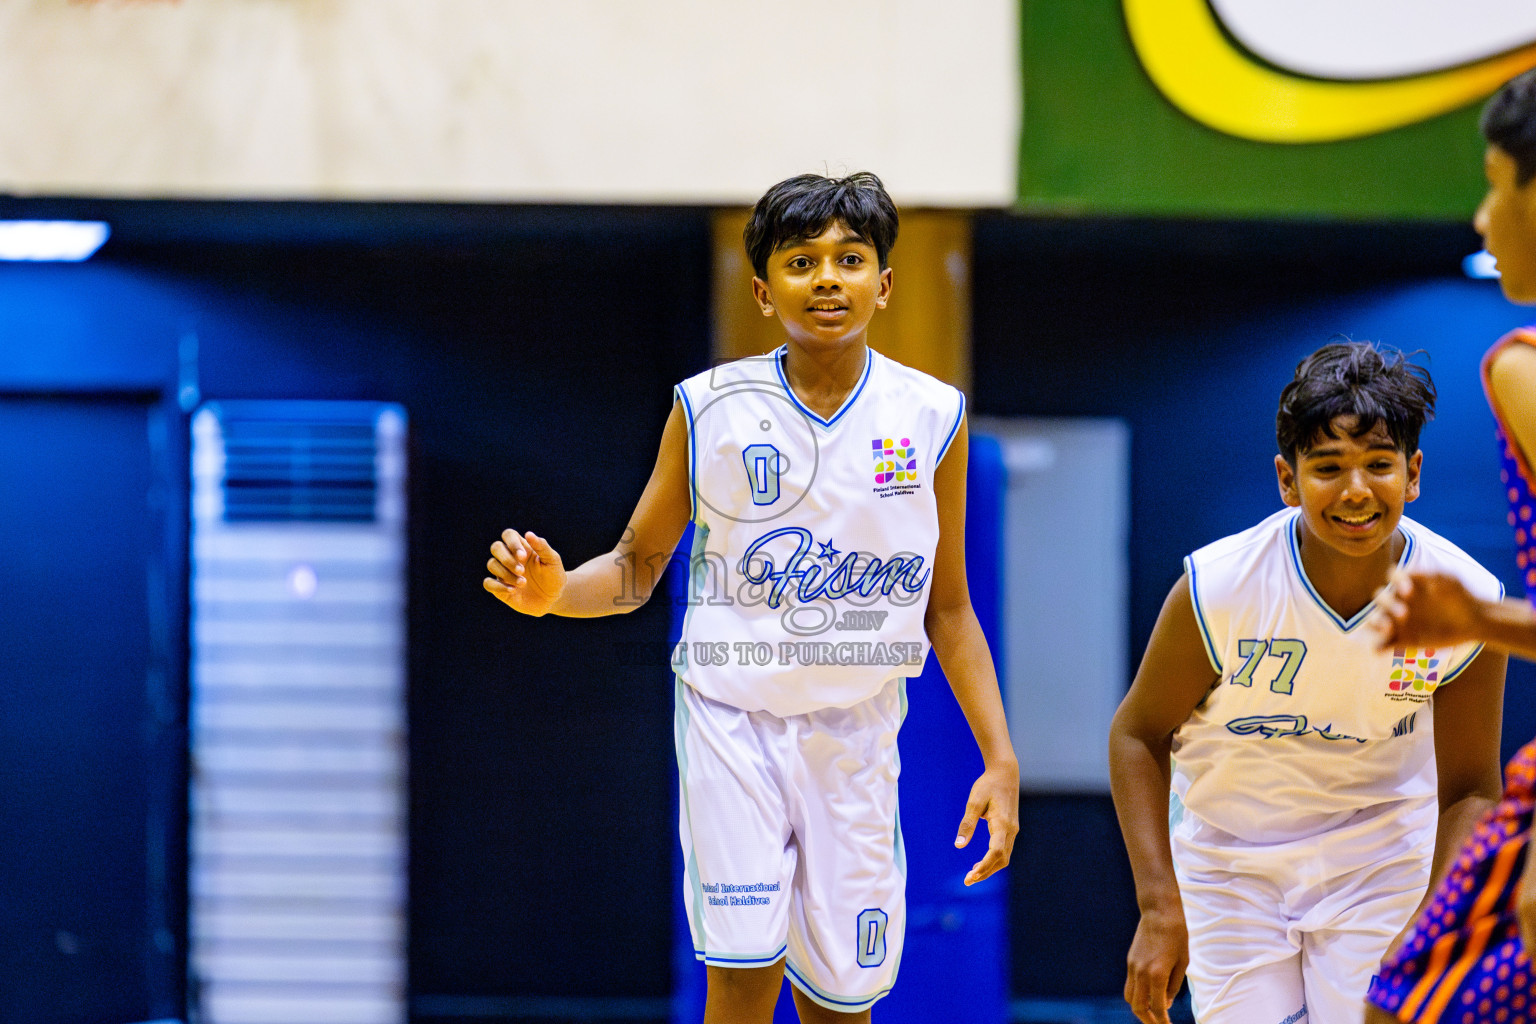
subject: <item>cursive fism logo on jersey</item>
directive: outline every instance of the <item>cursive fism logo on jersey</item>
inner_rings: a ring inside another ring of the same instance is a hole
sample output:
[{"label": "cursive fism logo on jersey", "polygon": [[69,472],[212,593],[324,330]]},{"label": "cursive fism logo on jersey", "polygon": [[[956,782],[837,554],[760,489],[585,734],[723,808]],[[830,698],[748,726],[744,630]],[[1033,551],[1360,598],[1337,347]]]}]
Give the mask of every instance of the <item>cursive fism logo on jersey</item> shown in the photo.
[{"label": "cursive fism logo on jersey", "polygon": [[[920,593],[931,575],[922,556],[904,553],[884,558],[855,551],[841,552],[829,541],[820,543],[807,528],[792,527],[778,529],[762,535],[747,548],[740,562],[740,571],[749,583],[767,587],[767,607],[778,608],[792,586],[794,601],[805,604],[822,597],[834,600],[855,594],[867,598],[877,593],[888,596],[897,588],[909,596]],[[769,546],[775,547],[783,559],[782,565],[777,562]]]},{"label": "cursive fism logo on jersey", "polygon": [[1488,96],[1504,82],[1536,64],[1536,5],[1527,0],[1469,0],[1456,4],[1392,0],[1124,0],[1123,8],[1130,40],[1149,78],[1170,102],[1193,119],[1232,136],[1273,143],[1312,143],[1362,137],[1426,120]]}]

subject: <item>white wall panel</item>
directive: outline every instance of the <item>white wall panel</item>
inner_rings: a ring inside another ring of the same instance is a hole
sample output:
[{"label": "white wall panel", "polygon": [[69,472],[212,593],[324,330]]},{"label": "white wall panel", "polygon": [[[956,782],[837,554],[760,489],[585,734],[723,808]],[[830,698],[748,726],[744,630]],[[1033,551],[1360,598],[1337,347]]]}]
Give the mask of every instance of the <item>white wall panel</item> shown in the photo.
[{"label": "white wall panel", "polygon": [[1020,765],[1021,788],[1035,792],[1108,792],[1107,739],[1111,717],[1128,687],[1130,468],[1130,433],[1124,421],[1104,418],[982,418],[973,422],[972,431],[998,438],[1008,476],[1005,510],[1003,601],[1005,668],[1003,687],[1011,734]]},{"label": "white wall panel", "polygon": [[748,204],[771,182],[801,171],[876,170],[904,203],[949,206],[1007,205],[1016,195],[1021,86],[1017,0],[883,0],[855,5],[793,0],[768,5],[669,0],[664,2],[491,0],[100,0],[6,0],[0,11],[0,191],[46,194]]}]

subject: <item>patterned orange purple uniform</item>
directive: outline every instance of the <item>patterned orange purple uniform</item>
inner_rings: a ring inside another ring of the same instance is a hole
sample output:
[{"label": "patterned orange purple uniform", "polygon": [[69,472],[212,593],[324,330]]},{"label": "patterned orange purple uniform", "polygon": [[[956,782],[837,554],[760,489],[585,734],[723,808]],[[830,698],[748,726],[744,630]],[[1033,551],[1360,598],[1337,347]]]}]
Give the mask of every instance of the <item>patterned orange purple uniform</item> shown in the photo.
[{"label": "patterned orange purple uniform", "polygon": [[1405,942],[1372,983],[1367,998],[1402,1021],[1417,1024],[1536,1024],[1536,974],[1520,940],[1513,899],[1522,872],[1536,791],[1536,743],[1524,746],[1506,767],[1504,796],[1492,813],[1481,821]]},{"label": "patterned orange purple uniform", "polygon": [[[1372,1004],[1412,1024],[1536,1024],[1536,972],[1520,938],[1514,903],[1526,856],[1536,797],[1536,743],[1535,739],[1520,750],[1506,767],[1504,796],[1492,812],[1479,823],[1406,940],[1371,983],[1367,998]],[[1518,567],[1529,599],[1536,603],[1536,490],[1532,471],[1512,441],[1490,389],[1489,402],[1499,423],[1502,477],[1510,504],[1509,522],[1515,531]],[[1507,344],[1536,344],[1536,330],[1522,329],[1504,337],[1489,352],[1482,363],[1485,389],[1492,357]]]}]

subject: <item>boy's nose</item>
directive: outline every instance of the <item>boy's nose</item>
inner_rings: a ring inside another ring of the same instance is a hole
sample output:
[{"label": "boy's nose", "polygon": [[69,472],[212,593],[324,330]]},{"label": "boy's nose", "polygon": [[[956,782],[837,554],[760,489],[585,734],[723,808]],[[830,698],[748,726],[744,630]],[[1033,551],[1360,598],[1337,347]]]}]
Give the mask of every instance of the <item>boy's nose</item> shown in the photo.
[{"label": "boy's nose", "polygon": [[1344,477],[1343,498],[1348,499],[1368,499],[1371,495],[1371,491],[1366,481],[1366,475],[1363,469],[1348,470]]}]

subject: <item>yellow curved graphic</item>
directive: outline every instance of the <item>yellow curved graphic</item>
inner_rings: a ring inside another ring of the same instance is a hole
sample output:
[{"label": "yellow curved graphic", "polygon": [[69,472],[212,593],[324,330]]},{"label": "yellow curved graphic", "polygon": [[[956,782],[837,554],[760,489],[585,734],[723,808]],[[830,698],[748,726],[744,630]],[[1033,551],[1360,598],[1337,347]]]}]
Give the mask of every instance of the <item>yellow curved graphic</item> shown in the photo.
[{"label": "yellow curved graphic", "polygon": [[1122,0],[1131,41],[1149,77],[1176,107],[1203,124],[1236,137],[1275,143],[1314,143],[1360,137],[1419,122],[1465,105],[1492,93],[1505,81],[1536,65],[1536,43],[1468,66],[1383,82],[1333,82],[1291,76],[1259,64],[1238,50],[1225,38],[1207,0]]}]

